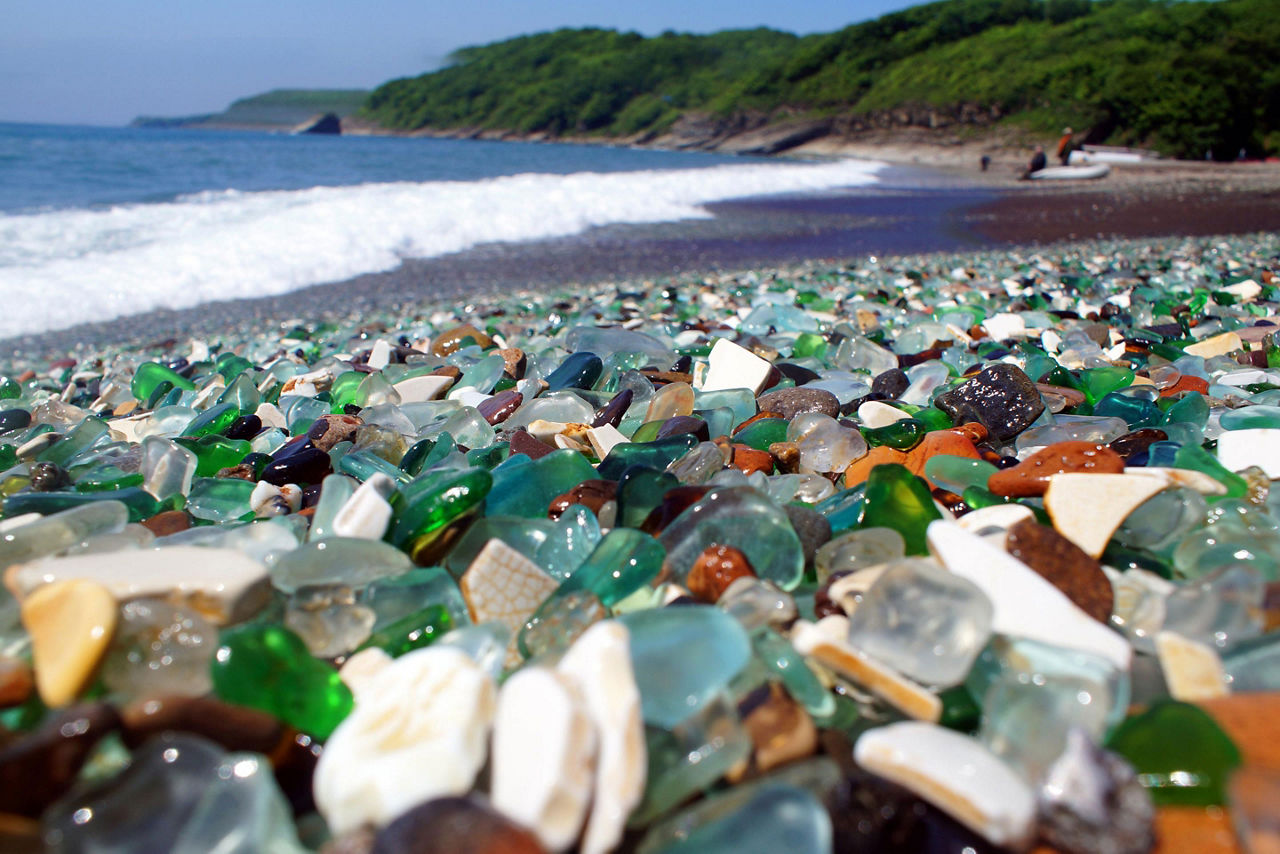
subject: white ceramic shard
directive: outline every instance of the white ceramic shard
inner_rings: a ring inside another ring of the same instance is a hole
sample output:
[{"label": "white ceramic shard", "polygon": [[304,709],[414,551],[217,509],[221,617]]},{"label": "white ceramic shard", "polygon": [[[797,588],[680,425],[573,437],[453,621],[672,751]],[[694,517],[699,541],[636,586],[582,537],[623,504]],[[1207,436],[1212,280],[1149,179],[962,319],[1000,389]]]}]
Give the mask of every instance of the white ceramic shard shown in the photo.
[{"label": "white ceramic shard", "polygon": [[593,801],[581,847],[582,854],[603,854],[614,849],[622,837],[627,819],[644,794],[647,770],[647,754],[639,691],[636,684],[629,651],[629,635],[625,626],[616,620],[606,620],[593,625],[569,648],[556,667],[559,672],[575,680],[579,687],[588,713],[596,728],[598,745]]},{"label": "white ceramic shard", "polygon": [[1043,577],[1002,549],[950,522],[934,520],[926,530],[929,550],[947,569],[972,581],[988,596],[994,606],[993,631],[1013,637],[1021,637],[1071,649],[1078,649],[1104,657],[1126,672],[1131,664],[1132,649],[1125,639],[1088,615]]},{"label": "white ceramic shard", "polygon": [[329,738],[314,773],[313,792],[317,806],[335,836],[352,831],[367,823],[381,827],[406,811],[433,798],[467,794],[486,758],[488,737],[495,710],[496,692],[492,678],[462,651],[452,648],[434,646],[405,653],[371,678],[357,699],[354,709]]},{"label": "white ceramic shard", "polygon": [[932,724],[908,721],[891,724],[866,731],[856,741],[854,757],[859,766],[907,788],[995,844],[1016,849],[1028,842],[1035,826],[1035,797],[1030,787],[1012,769],[974,738]]},{"label": "white ceramic shard", "polygon": [[505,681],[498,698],[491,763],[491,803],[496,810],[533,831],[550,852],[564,851],[578,837],[592,796],[597,733],[580,697],[574,680],[543,667],[525,667]]},{"label": "white ceramic shard", "polygon": [[1171,697],[1184,702],[1196,702],[1225,696],[1229,693],[1223,664],[1216,650],[1209,646],[1189,639],[1166,629],[1155,636],[1155,647],[1163,675]]},{"label": "white ceramic shard", "polygon": [[1238,334],[1229,331],[1210,337],[1184,348],[1184,352],[1190,355],[1200,356],[1207,359],[1216,356],[1229,354],[1243,348],[1243,342]]},{"label": "white ceramic shard", "polygon": [[1030,519],[1034,519],[1034,515],[1030,508],[1019,504],[999,504],[976,509],[960,517],[956,521],[964,530],[987,539],[996,547],[1004,548],[1008,530],[1018,523]]},{"label": "white ceramic shard", "polygon": [[254,487],[249,498],[250,509],[257,515],[263,515],[275,498],[282,497],[283,493],[280,487],[265,481],[259,481]]},{"label": "white ceramic shard", "polygon": [[700,388],[704,392],[744,388],[751,390],[755,394],[759,394],[772,368],[769,362],[725,338],[720,338],[713,346],[708,357],[708,367]]},{"label": "white ceramic shard", "polygon": [[[909,716],[918,720],[935,722],[941,718],[942,703],[935,694],[853,647],[847,640],[848,619],[837,617],[826,618],[817,625],[800,619],[793,628],[790,639],[797,651],[847,679],[865,688]],[[844,636],[839,636],[832,626],[844,626]]]},{"label": "white ceramic shard", "polygon": [[1280,429],[1270,428],[1252,428],[1246,429],[1224,431],[1218,438],[1217,453],[1219,462],[1229,470],[1235,472],[1253,465],[1261,467],[1271,479],[1280,478]]},{"label": "white ceramic shard", "polygon": [[1168,485],[1162,478],[1124,474],[1071,472],[1052,475],[1044,498],[1044,505],[1052,520],[1055,529],[1094,558],[1100,557],[1111,537],[1126,517],[1142,504]]},{"label": "white ceramic shard", "polygon": [[627,443],[631,441],[615,427],[610,424],[606,424],[599,427],[590,428],[586,434],[597,459],[603,460],[614,447],[619,444]]},{"label": "white ceramic shard", "polygon": [[387,474],[375,472],[357,488],[334,516],[332,526],[332,535],[359,539],[380,540],[385,532],[392,516],[392,509],[386,497],[395,491],[395,484]]},{"label": "white ceramic shard", "polygon": [[568,423],[541,419],[535,419],[526,426],[526,430],[535,438],[545,443],[553,444],[556,436],[566,430]]},{"label": "white ceramic shard", "polygon": [[1185,487],[1206,495],[1222,495],[1226,493],[1225,485],[1208,474],[1197,470],[1167,467],[1138,466],[1140,467],[1126,467],[1125,474],[1163,479],[1167,485]]},{"label": "white ceramic shard", "polygon": [[264,402],[257,407],[254,413],[260,420],[264,429],[274,428],[284,430],[288,429],[287,421],[283,414],[277,406],[273,404]]},{"label": "white ceramic shard", "polygon": [[391,345],[384,339],[380,339],[376,341],[371,349],[367,362],[369,368],[379,371],[386,367],[390,362],[393,351]]},{"label": "white ceramic shard", "polygon": [[1014,338],[1023,338],[1027,336],[1027,328],[1025,320],[1021,315],[1009,313],[1002,313],[991,316],[981,323],[983,329],[992,340],[998,342]]},{"label": "white ceramic shard", "polygon": [[188,546],[169,547],[77,555],[72,557],[43,559],[13,566],[5,574],[5,585],[20,599],[41,585],[57,580],[86,579],[102,584],[120,602],[141,598],[160,598],[186,604],[214,623],[225,624],[246,618],[260,609],[270,596],[269,575],[264,565],[236,549]]},{"label": "white ceramic shard", "polygon": [[489,540],[473,560],[458,583],[474,624],[495,621],[507,626],[511,633],[506,659],[507,667],[517,666],[521,660],[517,645],[517,638],[526,621],[557,588],[559,584],[534,562],[499,539]]},{"label": "white ceramic shard", "polygon": [[393,385],[394,390],[400,394],[402,404],[424,402],[440,398],[454,383],[454,379],[446,376],[432,375],[424,375],[403,380]]},{"label": "white ceramic shard", "polygon": [[891,405],[878,401],[868,401],[861,404],[857,411],[857,416],[862,425],[867,428],[872,429],[883,427],[911,417],[908,413]]},{"label": "white ceramic shard", "polygon": [[341,679],[352,692],[358,702],[376,676],[395,660],[386,652],[379,647],[371,646],[349,656],[338,671]]}]

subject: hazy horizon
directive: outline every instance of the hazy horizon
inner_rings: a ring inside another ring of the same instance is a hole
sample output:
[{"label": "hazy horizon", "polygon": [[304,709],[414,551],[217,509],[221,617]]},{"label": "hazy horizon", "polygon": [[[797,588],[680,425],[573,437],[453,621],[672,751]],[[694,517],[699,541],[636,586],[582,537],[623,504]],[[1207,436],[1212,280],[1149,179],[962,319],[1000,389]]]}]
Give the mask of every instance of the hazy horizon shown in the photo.
[{"label": "hazy horizon", "polygon": [[517,0],[479,0],[460,9],[406,0],[380,0],[373,4],[337,3],[321,6],[290,0],[264,5],[239,0],[207,7],[128,0],[109,5],[78,0],[57,0],[44,4],[25,4],[0,35],[0,121],[63,124],[122,125],[139,115],[178,116],[221,111],[238,98],[282,88],[368,89],[393,78],[416,75],[440,66],[455,49],[563,27],[597,26],[654,35],[666,30],[703,32],[764,26],[801,34],[830,31],[915,4],[901,0],[874,0],[853,4],[824,0],[805,0],[785,5],[749,0],[730,6],[705,0],[658,0],[649,4],[607,6],[575,0],[530,3]]}]

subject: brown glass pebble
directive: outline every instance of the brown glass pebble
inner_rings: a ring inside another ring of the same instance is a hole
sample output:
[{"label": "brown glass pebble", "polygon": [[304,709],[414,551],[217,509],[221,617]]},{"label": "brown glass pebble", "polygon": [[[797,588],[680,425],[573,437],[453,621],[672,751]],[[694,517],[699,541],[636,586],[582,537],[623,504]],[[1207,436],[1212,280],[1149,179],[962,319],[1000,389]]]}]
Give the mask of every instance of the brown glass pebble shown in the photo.
[{"label": "brown glass pebble", "polygon": [[1050,477],[1055,474],[1066,472],[1109,473],[1124,473],[1124,460],[1119,454],[1103,445],[1080,441],[1065,441],[1056,443],[1037,451],[1015,465],[992,474],[988,480],[987,488],[995,494],[1008,497],[1042,496],[1047,491]]},{"label": "brown glass pebble", "polygon": [[1016,524],[1007,531],[1006,548],[1011,555],[1024,563],[1060,590],[1074,603],[1093,618],[1108,625],[1114,605],[1113,587],[1098,562],[1073,543],[1051,528],[1028,519]]},{"label": "brown glass pebble", "polygon": [[431,346],[431,353],[438,356],[448,356],[462,347],[466,339],[470,338],[483,349],[492,346],[492,339],[485,333],[470,324],[464,324],[442,333],[433,340]]},{"label": "brown glass pebble", "polygon": [[691,593],[699,600],[710,603],[715,603],[732,582],[741,577],[755,577],[755,572],[745,554],[733,546],[714,544],[705,549],[695,561],[686,580],[686,585]]},{"label": "brown glass pebble", "polygon": [[142,520],[141,524],[158,537],[162,537],[188,529],[191,525],[191,519],[186,512],[179,510],[169,510],[157,514],[147,519]]},{"label": "brown glass pebble", "polygon": [[504,421],[512,415],[524,401],[523,395],[512,388],[498,393],[479,403],[476,408],[479,413],[489,425],[496,425]]},{"label": "brown glass pebble", "polygon": [[574,504],[582,505],[598,515],[604,504],[616,497],[617,482],[601,479],[587,479],[551,501],[548,511],[548,516],[553,519],[559,519],[563,512]]},{"label": "brown glass pebble", "polygon": [[1135,455],[1146,452],[1150,445],[1158,441],[1168,440],[1168,434],[1163,430],[1156,428],[1142,428],[1115,438],[1107,446],[1127,461]]}]

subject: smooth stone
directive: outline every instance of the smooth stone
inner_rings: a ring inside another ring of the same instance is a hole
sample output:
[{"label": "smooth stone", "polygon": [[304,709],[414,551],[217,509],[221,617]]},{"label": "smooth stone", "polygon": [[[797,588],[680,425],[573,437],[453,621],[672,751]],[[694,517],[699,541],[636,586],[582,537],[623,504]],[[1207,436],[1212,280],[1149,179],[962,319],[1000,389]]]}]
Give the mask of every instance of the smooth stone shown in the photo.
[{"label": "smooth stone", "polygon": [[690,606],[644,610],[626,614],[619,618],[629,632],[631,661],[641,696],[644,721],[649,725],[670,729],[695,714],[723,690],[746,665],[751,655],[750,642],[741,625],[722,610],[708,606]]},{"label": "smooth stone", "polygon": [[354,441],[360,428],[364,423],[362,419],[354,415],[326,414],[316,419],[308,430],[306,435],[314,447],[328,454],[339,442]]},{"label": "smooth stone", "polygon": [[31,649],[36,687],[43,704],[54,708],[68,705],[76,699],[94,674],[111,641],[118,620],[116,600],[110,591],[99,583],[83,579],[52,582],[36,589],[22,601],[21,620],[30,637]]},{"label": "smooth stone", "polygon": [[875,728],[863,733],[856,742],[854,756],[860,766],[910,790],[997,845],[1019,848],[1029,840],[1035,829],[1036,802],[1032,790],[1013,771],[978,742],[970,737],[927,723],[907,721]]},{"label": "smooth stone", "polygon": [[817,551],[832,539],[831,524],[824,515],[807,505],[795,503],[789,503],[783,508],[799,540],[806,567],[813,567]]},{"label": "smooth stone", "polygon": [[771,364],[745,348],[724,338],[719,338],[713,346],[708,357],[708,368],[699,389],[704,392],[742,388],[747,388],[754,394],[759,394],[773,369]]},{"label": "smooth stone", "polygon": [[745,555],[738,549],[731,546],[715,544],[709,546],[698,556],[689,572],[685,582],[690,592],[698,599],[703,602],[714,604],[724,592],[736,579],[744,577],[755,578],[755,573]]},{"label": "smooth stone", "polygon": [[937,722],[942,715],[942,703],[934,693],[908,679],[889,667],[864,654],[848,642],[848,619],[838,616],[822,618],[817,624],[799,621],[792,630],[791,641],[797,651],[852,682],[868,690],[907,716],[919,720]]},{"label": "smooth stone", "polygon": [[559,584],[534,562],[499,539],[489,540],[472,561],[459,581],[459,587],[473,622],[478,624],[490,621],[501,623],[511,631],[511,639],[506,658],[507,665],[514,668],[522,660],[515,641],[525,623],[545,600],[555,592]]},{"label": "smooth stone", "polygon": [[834,394],[825,390],[800,387],[773,390],[757,398],[757,404],[760,412],[772,412],[789,421],[793,420],[797,415],[805,413],[820,413],[835,418],[839,416],[840,404]]},{"label": "smooth stone", "polygon": [[1125,639],[1090,617],[1055,587],[1032,569],[1003,550],[949,522],[939,521],[928,526],[929,551],[949,570],[970,580],[986,593],[994,607],[993,629],[998,633],[1030,639],[1100,655],[1122,670],[1128,670],[1133,651]]},{"label": "smooth stone", "polygon": [[1064,852],[1087,852],[1099,854],[1147,854],[1156,846],[1155,810],[1150,797],[1139,781],[1133,768],[1118,755],[1100,749],[1082,729],[1068,731],[1066,748],[1049,769],[1038,792],[1041,835],[1047,843]]},{"label": "smooth stone", "polygon": [[573,680],[545,667],[531,666],[517,671],[501,687],[494,722],[490,793],[494,808],[534,832],[549,851],[563,851],[579,836],[592,794],[597,737]]},{"label": "smooth stone", "polygon": [[628,817],[639,803],[646,787],[647,760],[641,697],[631,663],[630,634],[621,621],[609,620],[595,624],[579,637],[556,665],[557,671],[575,681],[597,736],[596,763],[591,806],[580,848],[582,854],[603,854],[614,849],[622,837]]},{"label": "smooth stone", "polygon": [[282,626],[271,624],[249,624],[224,632],[211,669],[214,692],[224,701],[262,710],[307,733],[324,740],[346,716],[354,704],[352,695],[331,666],[312,657],[304,642],[295,634]]},{"label": "smooth stone", "polygon": [[1009,554],[1034,570],[1057,588],[1082,610],[1103,624],[1109,624],[1114,604],[1114,590],[1100,564],[1076,545],[1053,529],[1039,524],[1029,517],[1008,528],[1004,545]]},{"label": "smooth stone", "polygon": [[1129,717],[1108,737],[1107,746],[1131,763],[1157,806],[1220,806],[1226,803],[1226,788],[1230,775],[1242,763],[1239,749],[1208,713],[1196,706],[1170,700],[1155,703],[1144,712]]},{"label": "smooth stone", "polygon": [[958,387],[936,397],[933,404],[944,411],[956,423],[975,421],[981,423],[996,440],[1005,441],[1013,438],[1032,424],[1044,410],[1044,403],[1034,381],[1016,366],[1004,362],[988,368]]},{"label": "smooth stone", "polygon": [[1093,558],[1100,557],[1111,537],[1126,517],[1144,502],[1165,488],[1167,484],[1160,478],[1126,474],[1063,473],[1053,475],[1044,497],[1044,503],[1056,530]]},{"label": "smooth stone", "polygon": [[[56,800],[67,792],[76,781],[78,773],[100,740],[120,726],[120,717],[110,705],[99,702],[70,707],[53,715],[36,730],[8,743],[0,743],[0,812],[36,818]],[[0,849],[4,839],[0,835]]]},{"label": "smooth stone", "polygon": [[21,705],[29,699],[34,690],[34,677],[28,662],[8,655],[0,655],[0,709]]},{"label": "smooth stone", "polygon": [[333,732],[315,769],[314,790],[316,805],[335,834],[349,832],[368,822],[381,827],[416,806],[437,797],[467,794],[487,756],[487,744],[496,704],[496,689],[491,677],[466,654],[454,648],[435,646],[406,653],[373,677],[352,713]]},{"label": "smooth stone", "polygon": [[214,623],[221,625],[245,619],[260,610],[269,597],[270,585],[267,570],[262,564],[236,549],[188,546],[167,546],[162,548],[45,559],[12,567],[5,573],[5,585],[18,596],[26,596],[43,584],[58,581],[82,579],[102,584],[120,602],[143,598],[163,598],[186,604]]},{"label": "smooth stone", "polygon": [[1163,630],[1155,636],[1155,647],[1164,680],[1173,699],[1186,702],[1197,702],[1226,696],[1229,692],[1227,678],[1221,658],[1213,647],[1184,637],[1173,631]]},{"label": "smooth stone", "polygon": [[535,835],[472,796],[438,798],[412,808],[378,831],[371,848],[360,854],[547,854]]},{"label": "smooth stone", "polygon": [[1257,428],[1224,431],[1218,438],[1217,453],[1219,462],[1230,471],[1237,472],[1250,466],[1259,466],[1270,479],[1280,478],[1280,429],[1272,428]]},{"label": "smooth stone", "polygon": [[1042,496],[1048,488],[1050,476],[1061,472],[1122,473],[1125,467],[1124,458],[1105,446],[1086,442],[1059,442],[1034,452],[1016,465],[992,474],[987,481],[987,488],[995,494],[1010,497]]},{"label": "smooth stone", "polygon": [[862,596],[861,601],[849,619],[849,643],[918,683],[947,688],[962,681],[990,637],[994,609],[984,593],[970,581],[946,571],[929,560],[906,559],[891,564]]}]

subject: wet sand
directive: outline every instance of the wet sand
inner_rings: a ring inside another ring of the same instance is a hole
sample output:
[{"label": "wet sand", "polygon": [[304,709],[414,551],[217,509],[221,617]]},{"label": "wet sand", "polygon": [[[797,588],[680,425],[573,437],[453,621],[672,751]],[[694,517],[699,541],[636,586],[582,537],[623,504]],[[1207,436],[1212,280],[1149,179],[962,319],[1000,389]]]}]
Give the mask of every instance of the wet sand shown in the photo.
[{"label": "wet sand", "polygon": [[650,225],[611,225],[571,237],[537,242],[485,245],[439,258],[407,260],[397,269],[260,299],[227,301],[179,311],[164,310],[0,342],[0,363],[30,363],[108,346],[156,345],[277,324],[406,309],[439,298],[587,283],[658,279],[674,275],[778,267],[810,260],[836,262],[869,256],[964,251],[1115,237],[1195,236],[1280,231],[1280,168],[1257,170],[1252,179],[1233,182],[1193,169],[1156,176],[1130,173],[1081,186],[1006,181],[1006,176],[954,168],[942,171],[897,166],[872,190],[742,200],[711,205],[712,219]]}]

